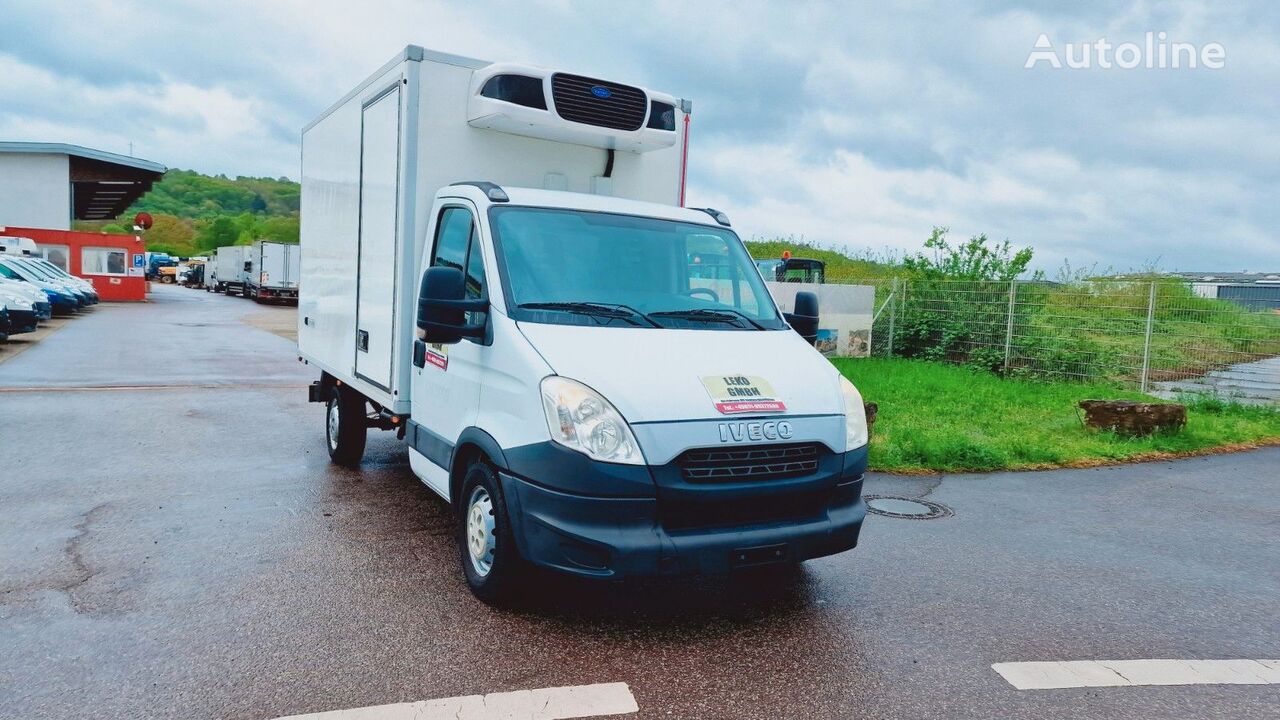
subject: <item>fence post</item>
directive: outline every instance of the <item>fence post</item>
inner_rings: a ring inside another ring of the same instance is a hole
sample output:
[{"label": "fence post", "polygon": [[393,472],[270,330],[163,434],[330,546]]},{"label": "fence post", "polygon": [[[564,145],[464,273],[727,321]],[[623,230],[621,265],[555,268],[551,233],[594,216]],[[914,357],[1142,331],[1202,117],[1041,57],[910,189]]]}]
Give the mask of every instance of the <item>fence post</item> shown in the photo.
[{"label": "fence post", "polygon": [[1009,298],[1008,303],[1006,335],[1004,349],[1004,373],[1007,375],[1010,365],[1012,339],[1013,335],[1016,299],[1016,291],[1017,281],[1015,279],[1010,281]]},{"label": "fence post", "polygon": [[891,293],[889,300],[890,304],[889,332],[887,344],[887,357],[893,357],[893,349],[895,328],[898,286],[898,277],[892,278]]},{"label": "fence post", "polygon": [[1144,348],[1142,362],[1140,386],[1140,391],[1146,393],[1148,389],[1148,381],[1150,361],[1150,351],[1153,327],[1154,309],[1156,297],[1156,282],[1152,281],[1149,288],[1149,299],[1145,330]]}]

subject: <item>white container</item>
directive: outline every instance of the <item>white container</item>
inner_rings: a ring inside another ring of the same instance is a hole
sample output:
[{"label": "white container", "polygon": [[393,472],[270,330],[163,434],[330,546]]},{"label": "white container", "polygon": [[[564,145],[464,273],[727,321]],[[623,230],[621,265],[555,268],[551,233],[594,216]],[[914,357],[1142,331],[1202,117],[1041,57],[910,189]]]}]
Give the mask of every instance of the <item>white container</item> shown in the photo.
[{"label": "white container", "polygon": [[[473,179],[515,186],[598,194],[675,205],[680,203],[684,165],[683,145],[689,102],[641,89],[650,99],[671,105],[671,129],[610,130],[563,120],[555,110],[550,70],[523,65],[490,63],[409,46],[303,130],[301,221],[302,258],[298,345],[301,356],[396,413],[410,412],[408,374],[413,328],[400,320],[415,317],[416,276],[434,195],[442,186]],[[480,96],[487,81],[500,74],[536,75],[544,84],[547,111]],[[622,149],[612,155],[612,170],[606,178],[610,146]]]}]

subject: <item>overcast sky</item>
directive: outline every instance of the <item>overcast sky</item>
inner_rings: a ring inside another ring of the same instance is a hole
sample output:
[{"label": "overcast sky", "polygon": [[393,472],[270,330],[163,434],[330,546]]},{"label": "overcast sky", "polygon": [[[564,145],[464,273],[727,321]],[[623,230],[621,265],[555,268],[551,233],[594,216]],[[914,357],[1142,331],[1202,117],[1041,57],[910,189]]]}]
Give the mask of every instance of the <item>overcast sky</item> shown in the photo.
[{"label": "overcast sky", "polygon": [[[936,224],[950,226],[956,239],[980,232],[1036,249],[1036,266],[1053,272],[1067,259],[1074,267],[1245,270],[1280,268],[1280,2],[1047,2],[925,3],[797,3],[525,0],[511,3],[426,1],[209,0],[0,0],[0,139],[69,142],[146,157],[169,166],[215,173],[298,177],[300,128],[408,43],[485,59],[529,62],[651,87],[694,100],[689,203],[724,208],[743,237],[794,235],[828,247],[915,250]],[[1226,54],[1223,68],[1102,68],[1066,68],[1067,46],[1106,41],[1144,45],[1146,32],[1166,32],[1166,42],[1219,43]],[[1065,66],[1023,66],[1043,33]]]}]

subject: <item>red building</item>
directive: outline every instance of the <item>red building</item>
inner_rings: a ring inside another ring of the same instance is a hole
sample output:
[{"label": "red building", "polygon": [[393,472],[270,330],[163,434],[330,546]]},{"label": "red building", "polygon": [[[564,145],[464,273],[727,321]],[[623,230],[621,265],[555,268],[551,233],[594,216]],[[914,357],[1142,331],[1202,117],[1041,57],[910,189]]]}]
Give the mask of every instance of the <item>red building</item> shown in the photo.
[{"label": "red building", "polygon": [[145,258],[143,242],[132,235],[113,235],[69,231],[74,220],[106,220],[119,217],[163,176],[166,167],[152,161],[69,144],[28,142],[0,142],[0,235],[32,238],[38,245],[43,256],[71,273],[92,280],[101,300],[145,300],[146,287],[141,258]]},{"label": "red building", "polygon": [[132,235],[81,232],[36,228],[0,227],[0,235],[31,238],[35,241],[43,257],[72,274],[92,281],[101,301],[144,301],[146,294],[146,281],[144,275],[145,247],[140,237]]}]

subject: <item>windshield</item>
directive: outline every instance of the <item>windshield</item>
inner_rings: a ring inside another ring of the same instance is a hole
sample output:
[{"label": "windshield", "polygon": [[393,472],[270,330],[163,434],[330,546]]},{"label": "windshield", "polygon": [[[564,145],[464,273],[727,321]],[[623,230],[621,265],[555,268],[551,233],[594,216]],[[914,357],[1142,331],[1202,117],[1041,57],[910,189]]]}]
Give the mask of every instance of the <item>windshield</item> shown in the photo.
[{"label": "windshield", "polygon": [[34,263],[26,260],[27,259],[21,259],[16,262],[26,269],[34,276],[39,279],[47,281],[53,279],[50,273],[44,270]]},{"label": "windshield", "polygon": [[23,280],[39,280],[40,278],[34,272],[9,258],[0,259],[0,273],[7,277]]},{"label": "windshield", "polygon": [[61,278],[65,279],[74,277],[46,259],[39,259],[37,264],[42,268],[55,277]]},{"label": "windshield", "polygon": [[730,230],[691,223],[608,213],[510,206],[490,209],[490,220],[509,311],[518,320],[565,324],[590,324],[725,330],[787,329],[741,241]]}]

